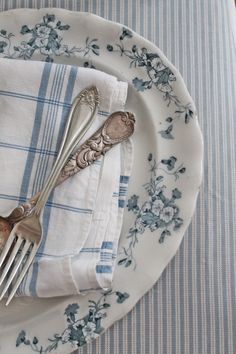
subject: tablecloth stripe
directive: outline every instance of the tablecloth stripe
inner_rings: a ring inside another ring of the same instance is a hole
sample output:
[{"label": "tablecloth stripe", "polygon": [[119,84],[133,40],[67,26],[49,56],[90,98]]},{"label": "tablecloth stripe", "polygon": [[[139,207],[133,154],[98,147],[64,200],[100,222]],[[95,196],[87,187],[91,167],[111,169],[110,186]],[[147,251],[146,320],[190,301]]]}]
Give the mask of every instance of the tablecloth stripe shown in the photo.
[{"label": "tablecloth stripe", "polygon": [[234,354],[236,346],[236,268],[235,264],[236,254],[236,199],[235,195],[236,169],[235,139],[236,135],[235,105],[236,91],[236,50],[229,10],[232,0],[223,1],[219,0],[126,0],[90,0],[72,1],[61,0],[7,1],[1,0],[0,5],[1,10],[20,7],[61,7],[77,11],[89,11],[114,21],[121,22],[157,44],[180,71],[196,104],[205,144],[204,179],[199,198],[195,215],[176,256],[168,266],[157,283],[125,318],[114,325],[98,340],[75,352],[77,354],[186,354]]}]

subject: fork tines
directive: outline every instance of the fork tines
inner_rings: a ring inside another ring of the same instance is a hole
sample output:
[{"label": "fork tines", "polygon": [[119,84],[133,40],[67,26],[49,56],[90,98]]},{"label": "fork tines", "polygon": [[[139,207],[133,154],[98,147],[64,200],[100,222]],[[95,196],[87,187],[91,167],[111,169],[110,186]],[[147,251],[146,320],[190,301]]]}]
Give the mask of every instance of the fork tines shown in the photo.
[{"label": "fork tines", "polygon": [[[15,293],[19,285],[26,273],[28,269],[28,267],[36,253],[37,247],[33,243],[28,240],[24,239],[12,232],[9,237],[0,255],[0,270],[2,267],[2,272],[0,278],[0,286],[6,281],[4,285],[3,289],[0,293],[0,300],[2,299],[11,286],[13,286],[9,295],[6,305],[8,305]],[[19,269],[23,264],[23,268],[17,278],[15,284],[13,284],[14,279]]]}]

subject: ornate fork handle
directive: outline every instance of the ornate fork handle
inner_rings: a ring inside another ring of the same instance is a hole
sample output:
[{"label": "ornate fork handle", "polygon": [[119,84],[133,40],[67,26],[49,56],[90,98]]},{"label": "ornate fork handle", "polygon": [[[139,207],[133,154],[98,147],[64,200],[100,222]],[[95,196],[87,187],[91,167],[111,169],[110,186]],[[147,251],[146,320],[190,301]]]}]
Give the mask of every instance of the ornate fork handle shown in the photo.
[{"label": "ornate fork handle", "polygon": [[[70,177],[74,175],[91,164],[109,151],[115,145],[129,138],[133,134],[135,119],[133,114],[129,112],[124,112],[118,111],[110,115],[101,128],[100,128],[75,152],[62,169],[56,184],[56,186],[60,184]],[[20,205],[12,211],[12,212],[7,218],[8,222],[13,225],[21,220],[29,214],[35,205],[40,195],[40,191],[28,201]]]},{"label": "ornate fork handle", "polygon": [[79,149],[71,158],[62,170],[58,183],[62,182],[69,177],[72,176],[88,166],[105,154],[114,146],[119,143],[125,140],[133,134],[134,128],[134,122],[135,122],[133,114],[129,112],[115,112],[109,117],[101,128],[79,148]]}]

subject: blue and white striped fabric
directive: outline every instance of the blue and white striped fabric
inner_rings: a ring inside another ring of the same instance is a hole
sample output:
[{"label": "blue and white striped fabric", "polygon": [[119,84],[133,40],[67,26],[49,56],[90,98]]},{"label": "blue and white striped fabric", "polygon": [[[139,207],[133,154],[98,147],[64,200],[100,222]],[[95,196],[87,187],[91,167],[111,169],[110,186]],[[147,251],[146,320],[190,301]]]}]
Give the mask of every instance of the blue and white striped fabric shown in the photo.
[{"label": "blue and white striped fabric", "polygon": [[[43,239],[33,264],[19,291],[19,295],[27,295],[45,297],[73,294],[99,288],[107,288],[111,286],[118,241],[121,229],[125,198],[132,160],[132,147],[129,141],[113,148],[106,156],[61,185],[51,194],[43,214]],[[0,189],[0,207],[2,215],[7,215],[16,205],[40,191],[52,167],[62,136],[64,127],[72,100],[84,88],[93,84],[98,87],[101,97],[100,110],[92,126],[86,134],[83,141],[99,128],[110,112],[124,109],[127,92],[127,84],[119,81],[114,77],[96,70],[41,62],[1,59],[0,64],[0,127],[0,158],[2,170]]]},{"label": "blue and white striped fabric", "polygon": [[199,119],[204,136],[205,153],[204,181],[200,194],[195,215],[177,254],[165,270],[155,286],[149,291],[129,314],[104,333],[100,338],[75,352],[74,354],[214,354],[234,354],[236,349],[236,267],[235,263],[236,255],[235,237],[236,233],[236,205],[235,201],[236,167],[235,139],[236,133],[235,107],[236,87],[236,62],[235,9],[233,0],[0,0],[0,10],[15,8],[59,7],[77,11],[88,11],[128,26],[156,44],[180,71],[197,106]]}]

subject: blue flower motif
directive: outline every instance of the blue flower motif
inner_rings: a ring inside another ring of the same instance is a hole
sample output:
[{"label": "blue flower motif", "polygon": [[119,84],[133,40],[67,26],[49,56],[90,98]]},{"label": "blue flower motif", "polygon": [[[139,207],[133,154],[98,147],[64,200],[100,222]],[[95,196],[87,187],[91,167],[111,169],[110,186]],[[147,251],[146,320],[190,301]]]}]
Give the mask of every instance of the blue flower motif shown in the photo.
[{"label": "blue flower motif", "polygon": [[87,343],[91,341],[93,339],[97,338],[98,336],[99,335],[95,332],[96,330],[96,324],[94,322],[90,322],[88,321],[86,325],[82,328],[82,332],[84,336],[85,340]]},{"label": "blue flower motif", "polygon": [[138,203],[138,198],[140,198],[136,195],[133,195],[133,196],[129,198],[128,203],[127,202],[128,211],[137,211],[139,210]]},{"label": "blue flower motif", "polygon": [[185,173],[186,169],[184,166],[183,168],[181,168],[178,172],[182,174]]},{"label": "blue flower motif", "polygon": [[122,303],[127,299],[129,298],[129,294],[125,292],[123,293],[118,291],[116,292],[117,298],[117,303]]},{"label": "blue flower motif", "polygon": [[168,159],[163,159],[162,158],[161,163],[167,165],[167,169],[170,170],[172,170],[174,167],[177,160],[178,159],[174,156],[172,156]]},{"label": "blue flower motif", "polygon": [[172,220],[175,214],[175,209],[173,207],[169,206],[164,208],[163,208],[162,212],[160,214],[160,220],[164,221],[166,225],[167,224],[170,223]]},{"label": "blue flower motif", "polygon": [[32,341],[32,342],[35,346],[38,342],[38,341],[37,337],[34,337]]},{"label": "blue flower motif", "polygon": [[26,345],[30,345],[30,341],[26,339],[26,333],[23,329],[19,334],[16,340],[16,347],[20,346],[22,344]]},{"label": "blue flower motif", "polygon": [[176,199],[180,199],[182,197],[182,193],[176,188],[173,190],[172,191],[172,198]]},{"label": "blue flower motif", "polygon": [[17,348],[20,344],[24,343],[24,342],[26,338],[26,333],[23,329],[19,334],[16,340],[16,344]]},{"label": "blue flower motif", "polygon": [[123,28],[122,33],[120,36],[120,40],[123,40],[125,38],[131,38],[133,36],[132,32],[128,29],[127,28]]},{"label": "blue flower motif", "polygon": [[55,20],[55,15],[53,14],[46,14],[43,19],[44,19],[44,22],[54,22]]},{"label": "blue flower motif", "polygon": [[23,25],[21,29],[20,33],[24,35],[25,34],[31,32],[31,31],[27,25]]},{"label": "blue flower motif", "polygon": [[111,52],[113,51],[113,46],[109,44],[107,46],[107,50]]},{"label": "blue flower motif", "polygon": [[173,135],[171,133],[173,129],[173,125],[171,123],[167,129],[159,132],[160,133],[162,138],[169,139],[174,139]]},{"label": "blue flower motif", "polygon": [[152,207],[152,212],[157,216],[159,216],[161,212],[164,207],[164,203],[161,201],[163,200],[157,199],[153,202]]},{"label": "blue flower motif", "polygon": [[183,223],[183,219],[181,218],[175,218],[174,221],[175,227],[174,225],[174,230],[178,230],[182,225]]},{"label": "blue flower motif", "polygon": [[141,91],[142,92],[146,90],[146,86],[144,81],[143,80],[136,77],[136,79],[135,77],[132,81],[134,86],[137,90],[137,91]]},{"label": "blue flower motif", "polygon": [[75,320],[75,314],[77,314],[77,310],[79,309],[79,305],[76,303],[72,303],[74,304],[69,304],[65,310],[64,314],[73,321]]},{"label": "blue flower motif", "polygon": [[164,230],[161,234],[160,238],[159,239],[159,243],[163,243],[166,237],[166,236],[170,236],[171,235],[170,231],[166,229],[167,230]]}]

